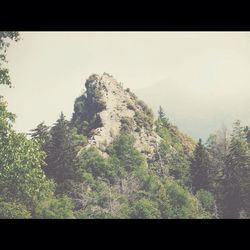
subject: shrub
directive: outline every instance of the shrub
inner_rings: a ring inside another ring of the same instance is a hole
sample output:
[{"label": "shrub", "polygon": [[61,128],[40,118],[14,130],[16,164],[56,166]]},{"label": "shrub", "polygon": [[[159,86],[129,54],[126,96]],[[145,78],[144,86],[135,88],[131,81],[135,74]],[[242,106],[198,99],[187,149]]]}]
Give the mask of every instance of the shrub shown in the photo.
[{"label": "shrub", "polygon": [[171,206],[172,207],[169,214],[169,218],[175,218],[179,219],[183,218],[187,219],[188,218],[211,218],[211,214],[210,213],[205,211],[195,196],[194,196],[188,191],[174,181],[172,180],[167,180],[166,185],[166,194],[169,198]]},{"label": "shrub", "polygon": [[144,103],[146,102],[144,102],[140,100],[138,102],[139,107],[140,105],[145,114],[151,117],[152,119],[154,115],[153,114],[152,108],[151,110],[149,107]]},{"label": "shrub", "polygon": [[80,175],[81,175],[86,172],[89,173],[90,173],[94,176],[92,177],[103,177],[108,176],[108,170],[107,163],[104,158],[100,155],[97,149],[93,147],[90,147],[90,148],[82,150],[78,157],[77,167]]},{"label": "shrub", "polygon": [[138,219],[155,219],[160,218],[160,211],[159,211],[157,203],[151,200],[145,198],[141,198],[141,199],[135,201],[132,205],[131,211],[130,214],[131,218]]},{"label": "shrub", "polygon": [[60,198],[54,198],[56,197],[51,198],[39,203],[37,207],[36,208],[36,218],[51,219],[70,219],[74,218],[73,209],[73,204],[70,198],[66,196],[64,196]]},{"label": "shrub", "polygon": [[153,117],[151,117],[147,115],[146,116],[143,112],[135,111],[135,115],[134,118],[136,122],[139,127],[144,127],[148,129],[151,129],[153,125],[154,121],[153,122]]},{"label": "shrub", "polygon": [[27,219],[31,218],[31,214],[23,204],[16,203],[14,202],[10,202],[0,201],[0,218],[3,219]]},{"label": "shrub", "polygon": [[122,117],[121,120],[121,130],[130,131],[132,130],[133,126],[133,122],[132,118],[128,117]]}]

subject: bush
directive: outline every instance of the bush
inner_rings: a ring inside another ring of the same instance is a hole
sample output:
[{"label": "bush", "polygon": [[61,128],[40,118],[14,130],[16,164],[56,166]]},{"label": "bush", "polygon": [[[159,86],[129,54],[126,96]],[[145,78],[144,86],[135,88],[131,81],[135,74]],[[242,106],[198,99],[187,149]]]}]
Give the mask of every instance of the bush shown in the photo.
[{"label": "bush", "polygon": [[179,219],[184,218],[186,219],[191,218],[211,218],[211,214],[205,211],[195,196],[194,196],[188,191],[174,181],[172,180],[167,180],[166,185],[166,193],[169,198],[171,206],[172,206],[169,216],[171,218],[175,218]]},{"label": "bush", "polygon": [[92,174],[94,178],[99,177],[105,177],[109,176],[108,170],[107,161],[103,158],[95,147],[90,147],[90,148],[82,150],[78,157],[77,166],[77,170],[80,176],[84,173],[90,173]]},{"label": "bush", "polygon": [[58,198],[53,197],[42,202],[40,202],[36,208],[36,218],[49,219],[72,219],[74,218],[73,209],[73,204],[70,198],[66,196],[62,196],[64,197]]},{"label": "bush", "polygon": [[155,219],[160,218],[160,211],[159,211],[157,203],[156,203],[153,201],[145,198],[141,198],[133,203],[132,206],[130,216],[135,219]]},{"label": "bush", "polygon": [[153,112],[152,109],[151,109],[145,104],[146,103],[140,100],[138,102],[139,107],[140,105],[142,109],[148,117],[149,115],[151,119],[152,117],[153,119],[154,114],[153,116]]},{"label": "bush", "polygon": [[144,166],[146,162],[142,154],[134,147],[135,139],[132,135],[126,132],[122,132],[114,141],[111,150],[111,154],[117,158],[120,163],[124,168],[127,172],[129,172]]},{"label": "bush", "polygon": [[131,131],[133,127],[133,122],[132,118],[128,117],[122,117],[121,120],[121,130],[127,131]]},{"label": "bush", "polygon": [[136,111],[135,110],[135,114],[134,119],[139,127],[144,127],[149,129],[152,128],[154,121],[153,122],[153,117],[146,115],[142,112]]},{"label": "bush", "polygon": [[10,202],[0,201],[0,218],[3,219],[27,219],[31,218],[31,214],[23,204],[19,204],[14,202]]}]

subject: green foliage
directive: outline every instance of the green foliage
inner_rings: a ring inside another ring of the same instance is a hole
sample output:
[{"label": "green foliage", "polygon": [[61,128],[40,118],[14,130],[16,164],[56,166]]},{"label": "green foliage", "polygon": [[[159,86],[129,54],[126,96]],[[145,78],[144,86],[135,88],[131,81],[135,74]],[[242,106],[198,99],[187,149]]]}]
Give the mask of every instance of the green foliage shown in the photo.
[{"label": "green foliage", "polygon": [[[156,131],[161,138],[163,139],[164,143],[161,145],[163,149],[161,150],[167,150],[167,154],[169,159],[172,158],[169,156],[173,155],[174,158],[176,158],[180,159],[180,162],[185,162],[185,165],[189,165],[190,158],[193,156],[193,152],[195,147],[195,144],[193,140],[187,136],[183,134],[178,131],[177,127],[176,127],[169,123],[168,118],[167,119],[164,112],[161,108],[159,111],[159,116],[156,122]],[[173,165],[172,162],[171,165]]]},{"label": "green foliage", "polygon": [[44,200],[37,205],[35,213],[35,218],[50,219],[72,219],[76,217],[74,217],[73,208],[73,204],[70,198],[66,196],[62,196],[64,197],[58,198],[53,197],[45,200]]},{"label": "green foliage", "polygon": [[104,109],[106,104],[102,102],[101,96],[101,92],[92,87],[91,86],[88,90],[89,92],[87,97],[86,93],[85,93],[77,98],[76,98],[74,106],[74,111],[70,124],[70,126],[76,128],[78,133],[84,135],[91,136],[94,129],[101,126],[102,125],[101,120],[97,113]]},{"label": "green foliage", "polygon": [[51,137],[49,130],[49,127],[44,124],[44,122],[42,122],[34,129],[32,129],[30,134],[32,138],[32,139],[36,140],[40,143],[42,151],[45,151],[43,152],[48,153],[48,148]]},{"label": "green foliage", "polygon": [[209,166],[210,189],[218,196],[221,191],[220,188],[220,179],[221,181],[223,174],[223,170],[226,168],[225,163],[228,153],[229,141],[227,137],[227,132],[224,128],[223,130],[219,131],[215,134],[210,135],[207,141],[206,146],[209,153],[211,157],[211,160]]},{"label": "green foliage", "polygon": [[249,216],[249,212],[250,204],[249,205],[250,189],[249,183],[250,177],[250,156],[248,144],[248,131],[247,127],[241,127],[239,120],[234,124],[234,128],[230,138],[228,137],[226,128],[225,128],[210,136],[207,142],[207,147],[211,157],[211,161],[209,165],[209,174],[211,190],[216,198],[216,202],[218,205],[218,209],[219,217],[224,218],[240,218]]},{"label": "green foliage", "polygon": [[128,204],[126,196],[120,192],[120,186],[116,183],[111,184],[108,179],[97,177],[99,178],[93,178],[91,174],[87,174],[89,175],[85,175],[81,182],[71,182],[70,184],[69,193],[75,203],[75,214],[76,218],[128,218]]},{"label": "green foliage", "polygon": [[134,147],[135,140],[133,136],[126,132],[122,132],[114,141],[112,146],[108,149],[108,152],[115,157],[117,162],[126,172],[130,172],[142,168],[146,168],[146,162],[144,158],[140,152]]},{"label": "green foliage", "polygon": [[246,139],[246,135],[243,126],[242,128],[238,120],[235,124],[233,132],[231,138],[229,148],[229,152],[226,159],[223,179],[222,184],[223,182],[222,192],[223,190],[223,218],[239,218],[241,210],[249,211],[249,200],[250,188],[249,181],[250,173],[249,175],[250,167],[250,153]]},{"label": "green foliage", "polygon": [[87,149],[83,149],[78,155],[77,160],[77,169],[78,177],[83,175],[85,173],[90,173],[95,178],[99,177],[108,179],[112,184],[118,178],[122,178],[126,176],[130,172],[134,172],[142,176],[142,172],[146,170],[146,162],[143,156],[134,147],[134,139],[131,135],[126,132],[124,132],[114,140],[113,144],[108,147],[107,150],[110,156],[106,160],[101,156],[99,151],[95,148],[91,147]]},{"label": "green foliage", "polygon": [[190,171],[189,173],[190,165],[190,155],[185,152],[185,148],[183,147],[183,143],[184,139],[180,138],[180,136],[174,133],[170,130],[169,126],[165,127],[158,120],[156,124],[157,128],[156,130],[159,135],[163,140],[159,146],[158,150],[158,154],[156,154],[156,161],[160,162],[159,155],[160,154],[164,168],[168,170],[166,171],[169,175],[174,177],[178,182],[184,185],[190,185]]},{"label": "green foliage", "polygon": [[22,204],[21,204],[14,202],[10,202],[0,201],[0,219],[29,219],[31,218],[31,214],[26,207]]},{"label": "green foliage", "polygon": [[200,189],[202,190],[197,191],[196,196],[197,198],[200,202],[203,208],[210,212],[212,214],[214,212],[215,204],[215,200],[214,196],[211,192],[204,190]]},{"label": "green foliage", "polygon": [[91,174],[94,178],[101,177],[108,177],[109,175],[108,170],[108,165],[106,160],[101,156],[99,151],[95,148],[94,147],[90,147],[90,148],[82,150],[81,151],[78,156],[77,164],[77,168],[78,176],[81,176],[87,172],[87,173],[91,173]]},{"label": "green foliage", "polygon": [[85,145],[87,141],[83,135],[79,135],[75,129],[71,129],[68,122],[62,113],[59,118],[55,124],[51,129],[50,134],[51,132],[51,139],[48,145],[48,153],[47,162],[48,166],[45,169],[46,173],[49,177],[54,179],[58,184],[63,184],[64,181],[71,178],[75,178],[75,160],[78,153],[81,147]]},{"label": "green foliage", "polygon": [[104,90],[106,90],[104,85],[98,84],[97,85],[98,77],[95,75],[91,75],[87,80],[85,84],[87,91],[87,97],[85,101],[88,108],[87,110],[92,114],[99,112],[104,109],[105,109],[106,105],[106,104],[102,98],[103,89]]},{"label": "green foliage", "polygon": [[211,215],[203,209],[203,208],[199,202],[192,194],[172,180],[168,180],[165,185],[166,189],[167,196],[169,197],[170,203],[171,204],[170,209],[167,214],[168,218],[211,218]]},{"label": "green foliage", "polygon": [[50,138],[49,127],[45,125],[45,123],[43,122],[39,124],[38,124],[36,128],[31,130],[31,133],[30,134],[32,138],[38,140],[42,142],[42,144],[47,144],[49,142]]},{"label": "green foliage", "polygon": [[160,105],[158,112],[158,121],[161,125],[162,126],[166,128],[169,128],[170,126],[169,120],[166,116],[164,111],[162,107]]},{"label": "green foliage", "polygon": [[3,65],[7,63],[6,56],[7,49],[10,45],[10,42],[11,40],[17,42],[20,38],[19,33],[17,32],[0,32],[0,84],[6,85],[11,87],[11,80],[9,74],[9,70]]},{"label": "green foliage", "polygon": [[82,95],[77,98],[76,98],[74,106],[74,112],[71,121],[72,127],[73,125],[76,129],[77,128],[78,133],[82,134],[86,134],[89,124],[90,123],[86,120],[89,118],[88,115],[86,107],[86,96],[84,95]]},{"label": "green foliage", "polygon": [[250,148],[250,129],[247,125],[244,130],[244,131],[246,135],[246,139],[248,144],[249,150]]},{"label": "green foliage", "polygon": [[9,112],[8,113],[7,106],[7,102],[0,98],[0,133],[2,143],[3,141],[8,135],[8,133],[12,127],[12,123],[14,122],[16,117],[13,113]]},{"label": "green foliage", "polygon": [[202,143],[201,139],[200,138],[194,153],[194,157],[192,161],[191,168],[192,188],[194,192],[201,189],[209,190],[209,171],[210,157],[208,152]]},{"label": "green foliage", "polygon": [[1,165],[0,174],[0,190],[1,196],[9,200],[16,200],[25,204],[30,208],[33,208],[34,204],[39,200],[45,197],[50,193],[53,188],[53,183],[47,180],[45,175],[42,169],[45,165],[44,160],[45,154],[40,151],[40,147],[36,142],[29,140],[22,134],[17,134],[12,131],[9,135],[7,144],[2,145],[1,149],[0,158],[0,167]]},{"label": "green foliage", "polygon": [[159,135],[159,136],[163,138],[165,142],[177,149],[183,151],[188,157],[192,157],[193,156],[193,152],[195,148],[195,142],[188,136],[180,132],[177,127],[172,125],[169,121],[164,112],[160,108],[157,121],[155,123],[156,127],[156,131]]},{"label": "green foliage", "polygon": [[40,151],[40,146],[38,142],[33,140],[28,140],[24,134],[17,133],[11,129],[12,125],[11,123],[14,119],[13,115],[7,111],[6,103],[0,101],[0,107],[1,111],[0,116],[1,125],[0,130],[0,194],[6,202],[15,202],[23,204],[31,211],[33,212],[35,205],[42,199],[44,199],[53,192],[54,185],[53,182],[48,180],[45,175],[42,168],[46,165],[44,161],[45,156],[44,152]]},{"label": "green foliage", "polygon": [[142,198],[132,203],[131,211],[130,214],[131,218],[138,219],[155,219],[160,218],[160,211],[159,211],[157,203],[151,200],[144,198]]}]

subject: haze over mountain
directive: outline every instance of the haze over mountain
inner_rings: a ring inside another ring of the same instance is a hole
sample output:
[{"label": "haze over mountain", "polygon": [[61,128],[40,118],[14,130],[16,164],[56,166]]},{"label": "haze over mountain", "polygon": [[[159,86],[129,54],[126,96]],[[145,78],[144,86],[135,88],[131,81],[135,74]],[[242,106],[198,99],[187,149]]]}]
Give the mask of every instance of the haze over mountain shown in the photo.
[{"label": "haze over mountain", "polygon": [[166,79],[147,87],[133,90],[138,96],[138,97],[146,102],[153,110],[156,113],[160,105],[163,107],[167,115],[173,123],[177,125],[181,130],[190,135],[195,139],[201,138],[206,139],[209,134],[223,126],[230,127],[235,120],[240,119],[245,124],[250,124],[249,110],[245,107],[250,107],[250,102],[249,93],[245,90],[243,85],[238,85],[238,89],[229,85],[227,88],[223,83],[217,85],[212,82],[202,89],[196,84],[187,82],[184,84],[170,79]]}]

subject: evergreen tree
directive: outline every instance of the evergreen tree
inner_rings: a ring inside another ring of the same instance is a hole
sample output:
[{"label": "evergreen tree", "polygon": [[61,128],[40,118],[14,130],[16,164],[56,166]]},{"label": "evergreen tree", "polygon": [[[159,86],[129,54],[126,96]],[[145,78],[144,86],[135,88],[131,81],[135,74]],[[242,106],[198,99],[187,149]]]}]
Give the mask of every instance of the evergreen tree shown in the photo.
[{"label": "evergreen tree", "polygon": [[250,149],[250,129],[247,125],[244,130],[246,134],[246,137],[249,149]]},{"label": "evergreen tree", "polygon": [[34,129],[32,129],[30,134],[32,138],[38,140],[41,145],[42,150],[46,152],[47,154],[48,150],[48,146],[51,136],[50,137],[49,127],[44,124],[46,123],[42,122]]},{"label": "evergreen tree", "polygon": [[211,157],[211,160],[209,166],[209,175],[210,191],[214,194],[216,201],[216,206],[219,218],[220,217],[222,217],[223,203],[223,174],[224,170],[226,167],[226,161],[229,150],[229,146],[230,142],[228,134],[228,130],[224,127],[222,127],[222,129],[218,131],[214,134],[210,135],[206,143],[208,151]]},{"label": "evergreen tree", "polygon": [[71,129],[68,122],[65,118],[64,114],[62,112],[60,116],[52,128],[50,132],[51,134],[51,138],[50,142],[48,146],[48,153],[47,162],[48,166],[45,169],[47,175],[51,178],[55,179],[59,186],[63,185],[64,181],[67,179],[74,178],[75,171],[74,166],[74,162],[77,154],[81,146],[83,146],[86,141],[85,137],[77,134],[76,129]]},{"label": "evergreen tree", "polygon": [[248,210],[249,200],[249,177],[250,159],[250,155],[249,150],[246,139],[246,135],[244,129],[240,126],[240,122],[238,120],[235,124],[230,143],[229,150],[226,161],[226,166],[224,170],[223,189],[223,218],[239,218],[241,210]]},{"label": "evergreen tree", "polygon": [[86,135],[88,131],[88,127],[89,125],[88,121],[90,118],[88,112],[89,111],[87,107],[86,106],[86,97],[84,94],[76,98],[74,105],[74,110],[71,121],[71,126],[76,127],[79,134],[83,134]]},{"label": "evergreen tree", "polygon": [[194,157],[191,164],[191,171],[192,187],[194,192],[196,192],[201,189],[208,190],[209,188],[209,161],[210,161],[208,152],[207,151],[203,144],[201,139],[199,139],[199,140],[194,153]]},{"label": "evergreen tree", "polygon": [[168,118],[167,118],[165,113],[162,107],[160,105],[158,112],[158,120],[161,126],[168,128],[170,124],[169,125],[169,121]]}]

